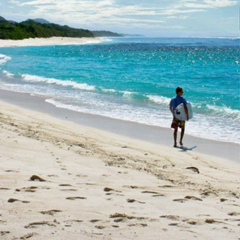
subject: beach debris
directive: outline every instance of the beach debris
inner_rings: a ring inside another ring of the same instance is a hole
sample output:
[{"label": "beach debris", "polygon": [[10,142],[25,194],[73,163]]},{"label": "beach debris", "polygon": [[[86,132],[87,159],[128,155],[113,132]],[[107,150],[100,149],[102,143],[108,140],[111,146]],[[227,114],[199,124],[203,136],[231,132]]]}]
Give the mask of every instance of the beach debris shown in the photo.
[{"label": "beach debris", "polygon": [[36,175],[33,175],[30,177],[30,181],[37,181],[44,182],[47,181],[42,178]]},{"label": "beach debris", "polygon": [[194,172],[199,174],[200,172],[198,168],[194,167],[188,167],[185,169],[192,170]]}]

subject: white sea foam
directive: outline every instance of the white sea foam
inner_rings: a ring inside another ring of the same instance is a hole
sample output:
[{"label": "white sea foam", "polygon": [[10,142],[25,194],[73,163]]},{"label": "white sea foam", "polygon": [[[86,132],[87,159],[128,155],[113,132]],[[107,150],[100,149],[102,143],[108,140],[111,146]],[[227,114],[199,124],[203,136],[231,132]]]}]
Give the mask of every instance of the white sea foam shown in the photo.
[{"label": "white sea foam", "polygon": [[154,103],[160,104],[169,105],[169,103],[171,99],[163,96],[146,95],[150,101],[152,101]]},{"label": "white sea foam", "polygon": [[32,75],[25,74],[21,77],[25,80],[24,81],[41,83],[53,84],[62,86],[67,87],[71,87],[75,89],[77,89],[89,91],[94,91],[95,89],[95,87],[87,84],[85,83],[77,83],[73,81],[68,81],[70,80],[65,81],[52,78],[48,78]]},{"label": "white sea foam", "polygon": [[102,89],[103,92],[108,93],[116,93],[118,91],[114,89]]},{"label": "white sea foam", "polygon": [[126,98],[129,99],[136,93],[129,91],[124,91],[120,92],[124,95],[122,96]]},{"label": "white sea foam", "polygon": [[240,112],[239,110],[231,109],[227,107],[222,107],[210,105],[207,105],[207,107],[208,109],[213,111],[214,115],[226,116],[240,119]]},{"label": "white sea foam", "polygon": [[2,72],[9,78],[13,78],[14,76],[15,75],[5,70]]},{"label": "white sea foam", "polygon": [[11,57],[1,54],[0,55],[0,65],[2,65],[11,60]]}]

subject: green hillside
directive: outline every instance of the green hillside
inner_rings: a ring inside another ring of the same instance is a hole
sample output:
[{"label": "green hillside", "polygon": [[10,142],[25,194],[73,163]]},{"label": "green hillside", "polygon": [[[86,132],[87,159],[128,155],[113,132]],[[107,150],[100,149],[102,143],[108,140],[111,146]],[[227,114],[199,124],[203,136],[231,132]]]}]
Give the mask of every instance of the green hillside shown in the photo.
[{"label": "green hillside", "polygon": [[57,24],[51,23],[47,24],[43,24],[33,20],[29,20],[19,23],[8,21],[2,17],[0,17],[0,39],[8,39],[19,40],[27,38],[46,38],[55,36],[64,37],[94,37],[93,33],[91,31],[83,29],[72,28],[68,26],[62,26]]}]

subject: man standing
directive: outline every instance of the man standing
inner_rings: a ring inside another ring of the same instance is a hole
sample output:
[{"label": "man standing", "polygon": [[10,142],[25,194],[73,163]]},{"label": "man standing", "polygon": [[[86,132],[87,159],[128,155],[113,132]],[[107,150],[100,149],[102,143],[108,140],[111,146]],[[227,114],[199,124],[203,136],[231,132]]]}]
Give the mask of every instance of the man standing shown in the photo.
[{"label": "man standing", "polygon": [[182,121],[176,118],[174,114],[174,112],[179,104],[183,103],[185,111],[187,116],[187,120],[189,120],[189,116],[186,99],[182,97],[184,93],[183,89],[179,87],[176,90],[176,94],[177,94],[175,98],[171,99],[169,106],[171,111],[173,115],[173,120],[171,126],[174,130],[173,136],[174,138],[174,147],[177,147],[177,137],[178,127],[181,128],[181,132],[180,143],[179,141],[181,148],[183,145],[183,140],[185,129],[185,121]]}]

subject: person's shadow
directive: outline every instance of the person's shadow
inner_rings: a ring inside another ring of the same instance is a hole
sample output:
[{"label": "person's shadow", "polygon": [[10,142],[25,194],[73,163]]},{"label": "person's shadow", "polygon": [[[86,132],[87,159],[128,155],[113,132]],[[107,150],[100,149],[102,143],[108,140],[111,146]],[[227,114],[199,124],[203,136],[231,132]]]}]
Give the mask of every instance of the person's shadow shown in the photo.
[{"label": "person's shadow", "polygon": [[194,146],[190,148],[182,146],[178,146],[177,149],[178,147],[181,151],[182,152],[191,151],[196,148],[198,147],[196,146]]}]

